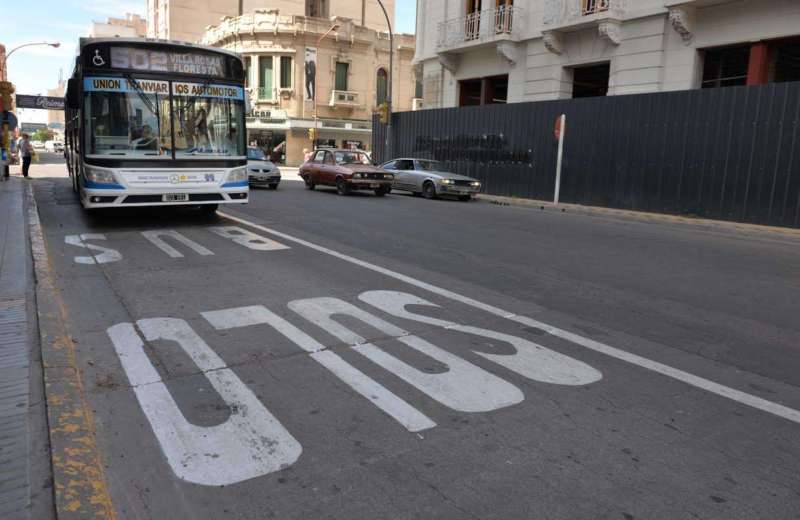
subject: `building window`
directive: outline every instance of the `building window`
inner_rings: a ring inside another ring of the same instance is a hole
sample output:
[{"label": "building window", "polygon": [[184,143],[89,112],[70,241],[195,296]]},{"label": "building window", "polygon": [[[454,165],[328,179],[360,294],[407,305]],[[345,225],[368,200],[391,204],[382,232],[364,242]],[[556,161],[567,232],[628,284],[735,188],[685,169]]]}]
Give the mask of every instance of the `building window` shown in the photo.
[{"label": "building window", "polygon": [[259,56],[259,99],[273,99],[273,56]]},{"label": "building window", "polygon": [[459,106],[472,106],[494,104],[505,104],[508,100],[508,75],[502,75],[483,78],[463,80],[459,82]]},{"label": "building window", "polygon": [[245,76],[245,87],[249,87],[252,86],[251,74],[252,74],[251,64],[252,60],[250,56],[244,56]]},{"label": "building window", "polygon": [[423,98],[423,82],[419,79],[417,79],[415,85],[415,93],[414,97],[419,99]]},{"label": "building window", "polygon": [[459,106],[472,106],[481,105],[482,95],[482,79],[473,79],[471,80],[463,80],[459,82]]},{"label": "building window", "polygon": [[503,75],[484,79],[484,96],[483,98],[484,104],[503,104],[507,103],[508,95],[508,75]]},{"label": "building window", "polygon": [[787,40],[777,42],[773,45],[774,61],[771,68],[770,76],[776,82],[800,81],[800,40]]},{"label": "building window", "polygon": [[306,0],[306,16],[313,17],[324,18],[328,18],[328,4],[327,0]]},{"label": "building window", "polygon": [[573,77],[573,89],[572,98],[600,97],[607,95],[610,75],[610,63],[581,67],[576,67],[572,69]]},{"label": "building window", "polygon": [[280,59],[280,89],[292,89],[292,79],[293,73],[292,62],[292,58],[288,56],[282,56]]},{"label": "building window", "polygon": [[349,63],[345,62],[336,62],[335,73],[335,90],[344,91],[348,90]]},{"label": "building window", "polygon": [[750,43],[736,46],[704,50],[704,64],[702,84],[702,88],[716,88],[730,86],[746,85],[747,81],[751,47]]},{"label": "building window", "polygon": [[377,73],[376,98],[376,105],[380,105],[387,102],[387,89],[388,85],[387,72],[384,68],[380,68]]}]

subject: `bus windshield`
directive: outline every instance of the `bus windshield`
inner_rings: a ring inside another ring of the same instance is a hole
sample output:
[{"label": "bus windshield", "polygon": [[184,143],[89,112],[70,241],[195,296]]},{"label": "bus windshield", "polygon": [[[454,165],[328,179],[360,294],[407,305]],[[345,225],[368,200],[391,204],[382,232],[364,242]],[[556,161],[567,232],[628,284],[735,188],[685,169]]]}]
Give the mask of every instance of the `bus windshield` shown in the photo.
[{"label": "bus windshield", "polygon": [[168,94],[127,92],[90,92],[85,105],[85,109],[88,155],[103,156],[128,156],[167,159],[171,159],[170,107]]},{"label": "bus windshield", "polygon": [[240,87],[125,78],[85,78],[86,101],[85,105],[87,156],[160,159],[229,158],[245,156],[243,127],[244,115],[243,92]]}]

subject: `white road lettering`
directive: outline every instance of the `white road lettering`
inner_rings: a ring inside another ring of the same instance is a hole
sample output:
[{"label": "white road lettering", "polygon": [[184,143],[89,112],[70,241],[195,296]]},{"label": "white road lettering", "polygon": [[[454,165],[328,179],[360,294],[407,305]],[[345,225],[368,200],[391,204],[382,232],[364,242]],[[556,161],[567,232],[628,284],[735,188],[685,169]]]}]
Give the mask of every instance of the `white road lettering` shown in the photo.
[{"label": "white road lettering", "polygon": [[120,261],[123,258],[121,253],[113,249],[85,242],[88,240],[106,240],[106,236],[102,234],[82,234],[80,235],[69,235],[65,236],[65,243],[71,245],[93,251],[99,252],[99,254],[94,254],[91,256],[74,256],[74,262],[87,265],[101,264]]},{"label": "white road lettering", "polygon": [[602,379],[602,375],[599,371],[580,361],[569,357],[522,338],[511,335],[412,313],[405,308],[409,305],[418,305],[435,307],[439,306],[411,294],[393,291],[368,291],[360,295],[359,299],[393,316],[441,327],[508,343],[516,349],[516,353],[511,355],[500,355],[474,351],[478,355],[492,361],[529,379],[540,382],[564,385],[587,385]]},{"label": "white road lettering", "polygon": [[140,319],[137,323],[147,341],[165,340],[177,342],[199,368],[230,409],[230,416],[224,423],[209,427],[199,427],[188,422],[144,351],[144,344],[131,323],[123,323],[110,327],[107,331],[139,403],[147,418],[172,469],[179,478],[197,484],[212,486],[228,485],[272,473],[292,465],[302,453],[302,447],[256,397],[192,329],[185,321],[171,318]]},{"label": "white road lettering", "polygon": [[234,328],[266,324],[271,326],[305,351],[310,353],[310,357],[327,369],[357,393],[369,400],[382,411],[397,421],[409,431],[416,432],[435,427],[436,423],[425,415],[371,378],[348,363],[335,353],[329,350],[305,333],[284,319],[262,306],[252,306],[200,313],[216,330],[226,330]]},{"label": "white road lettering", "polygon": [[214,255],[214,253],[208,249],[188,238],[182,234],[174,230],[151,230],[140,233],[148,240],[165,253],[172,258],[181,258],[185,256],[182,253],[165,241],[162,237],[168,237],[184,245],[192,250],[199,255],[204,256]]},{"label": "white road lettering", "polygon": [[263,237],[243,228],[236,226],[219,226],[207,228],[212,232],[224,238],[230,239],[235,243],[256,251],[271,251],[289,249],[289,246],[284,245],[273,240]]},{"label": "white road lettering", "polygon": [[449,290],[365,261],[325,247],[220,211],[221,216],[239,224],[246,225],[285,240],[331,256],[413,286],[486,312],[501,317],[529,326],[539,328],[550,334],[590,350],[673,379],[720,396],[796,423],[800,424],[800,411],[715,382],[667,365],[542,322],[510,312]]},{"label": "white road lettering", "polygon": [[[358,352],[442,404],[460,412],[486,412],[514,405],[524,400],[524,395],[517,387],[482,369],[438,347],[344,301],[332,297],[291,301],[288,307],[340,340],[351,345]],[[448,370],[439,374],[426,373],[403,362],[332,319],[332,315],[346,315],[357,319],[446,366]]]}]

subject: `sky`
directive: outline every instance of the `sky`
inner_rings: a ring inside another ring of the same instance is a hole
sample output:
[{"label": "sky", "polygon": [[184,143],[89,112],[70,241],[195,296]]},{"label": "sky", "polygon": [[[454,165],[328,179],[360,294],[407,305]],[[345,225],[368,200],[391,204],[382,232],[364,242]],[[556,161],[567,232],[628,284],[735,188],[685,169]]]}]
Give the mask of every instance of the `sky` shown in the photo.
[{"label": "sky", "polygon": [[[22,43],[48,41],[57,41],[61,43],[60,47],[35,46],[21,49],[15,52],[8,61],[9,79],[14,83],[18,94],[44,95],[48,89],[56,87],[61,69],[66,79],[71,74],[78,39],[87,34],[90,24],[95,21],[104,21],[108,16],[120,17],[127,12],[144,15],[146,8],[146,0],[41,0],[29,4],[2,0],[3,5],[8,1],[15,7],[4,10],[0,41],[9,51]],[[416,0],[396,0],[396,32],[415,33]],[[34,110],[18,110],[20,120],[26,122],[46,122],[46,111]]]}]

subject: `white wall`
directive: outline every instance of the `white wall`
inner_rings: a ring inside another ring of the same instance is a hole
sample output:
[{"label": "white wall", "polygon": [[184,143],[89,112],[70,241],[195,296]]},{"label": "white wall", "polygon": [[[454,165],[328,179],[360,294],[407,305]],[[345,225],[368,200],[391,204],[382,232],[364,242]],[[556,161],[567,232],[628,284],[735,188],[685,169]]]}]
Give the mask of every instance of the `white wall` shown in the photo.
[{"label": "white wall", "polygon": [[[465,15],[465,0],[418,0],[417,39],[415,62],[423,64],[426,107],[457,106],[458,79],[509,73],[509,102],[567,98],[571,96],[571,67],[610,61],[609,95],[617,95],[698,88],[702,72],[702,49],[718,46],[800,35],[800,0],[732,0],[694,10],[689,23],[694,36],[686,43],[671,25],[664,0],[628,0],[625,19],[621,25],[619,46],[601,37],[596,26],[561,33],[562,55],[547,50],[542,39],[542,31],[553,28],[543,23],[546,7],[545,0],[515,0],[515,6],[522,9],[515,19],[515,28],[521,29],[517,66],[511,67],[495,54],[492,47],[471,49],[457,56],[458,65],[452,75],[439,64],[436,46],[440,22]],[[493,9],[494,1],[484,1],[484,9]],[[442,91],[429,90],[437,85]]]}]

